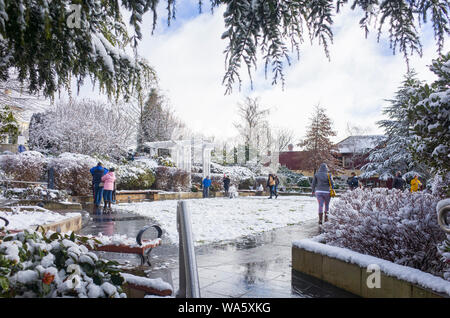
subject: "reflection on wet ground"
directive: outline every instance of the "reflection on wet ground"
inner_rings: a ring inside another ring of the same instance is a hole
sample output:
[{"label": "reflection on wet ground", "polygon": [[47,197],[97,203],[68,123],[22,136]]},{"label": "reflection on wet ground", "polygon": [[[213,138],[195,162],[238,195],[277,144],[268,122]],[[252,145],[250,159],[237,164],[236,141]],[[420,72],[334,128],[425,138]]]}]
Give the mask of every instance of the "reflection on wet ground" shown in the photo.
[{"label": "reflection on wet ground", "polygon": [[[249,237],[243,237],[237,240],[197,246],[195,250],[197,259],[198,271],[202,297],[215,298],[231,297],[236,298],[295,298],[328,297],[355,297],[353,295],[321,281],[292,270],[291,263],[291,253],[292,241],[317,235],[318,229],[315,220],[262,233]],[[152,220],[121,211],[113,211],[113,214],[90,214],[91,219],[79,234],[97,234],[101,232],[105,235],[120,234],[135,236],[145,225],[156,224]],[[174,290],[178,289],[179,282],[178,253],[178,246],[169,242],[163,233],[162,240],[162,245],[152,250],[151,259],[152,267],[147,269],[147,275],[154,278],[160,277],[174,286]],[[135,266],[139,265],[139,257],[127,254],[102,253],[104,257],[111,258]]]}]

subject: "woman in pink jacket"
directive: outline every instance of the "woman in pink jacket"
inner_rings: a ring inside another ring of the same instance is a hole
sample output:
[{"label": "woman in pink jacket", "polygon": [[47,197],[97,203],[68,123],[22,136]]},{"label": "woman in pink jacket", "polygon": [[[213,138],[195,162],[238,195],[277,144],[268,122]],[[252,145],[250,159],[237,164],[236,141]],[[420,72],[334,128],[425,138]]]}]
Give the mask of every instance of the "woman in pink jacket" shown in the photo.
[{"label": "woman in pink jacket", "polygon": [[104,204],[104,212],[106,212],[107,210],[107,205],[108,203],[108,212],[112,212],[111,204],[112,200],[112,193],[114,189],[114,186],[116,178],[114,173],[115,169],[111,168],[108,173],[103,176],[101,180],[104,184],[103,196]]}]

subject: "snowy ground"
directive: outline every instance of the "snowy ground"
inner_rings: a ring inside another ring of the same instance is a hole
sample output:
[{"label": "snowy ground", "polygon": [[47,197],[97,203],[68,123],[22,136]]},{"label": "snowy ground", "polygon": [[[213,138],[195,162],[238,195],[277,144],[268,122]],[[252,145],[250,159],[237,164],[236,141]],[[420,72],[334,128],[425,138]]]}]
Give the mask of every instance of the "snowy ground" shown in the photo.
[{"label": "snowy ground", "polygon": [[[194,239],[196,245],[233,239],[295,224],[317,217],[317,200],[311,197],[289,196],[271,200],[264,197],[242,197],[234,199],[224,198],[216,198],[187,200],[191,216]],[[172,243],[178,244],[178,235],[176,227],[176,214],[177,200],[160,201],[126,204],[119,204],[120,209],[134,213],[154,219],[161,227]]]},{"label": "snowy ground", "polygon": [[[48,211],[24,211],[16,212],[0,211],[0,217],[4,217],[10,222],[6,229],[13,230],[34,229],[38,225],[42,225],[64,220],[72,217],[80,215],[79,213],[68,213],[64,214],[64,215],[47,210]],[[0,227],[4,227],[4,222],[0,220]]]}]

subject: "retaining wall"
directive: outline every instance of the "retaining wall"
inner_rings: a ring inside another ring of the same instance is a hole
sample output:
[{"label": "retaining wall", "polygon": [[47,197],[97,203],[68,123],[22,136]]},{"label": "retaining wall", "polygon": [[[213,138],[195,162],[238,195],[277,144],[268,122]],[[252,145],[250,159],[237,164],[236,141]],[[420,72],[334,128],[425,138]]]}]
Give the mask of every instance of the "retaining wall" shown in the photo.
[{"label": "retaining wall", "polygon": [[[362,297],[369,298],[450,298],[450,282],[438,277],[410,267],[400,265],[374,257],[362,254],[346,249],[330,246],[311,240],[303,240],[292,243],[292,269],[317,278]],[[369,288],[368,280],[372,281],[374,271],[367,268],[374,263],[380,270],[380,288]]]}]

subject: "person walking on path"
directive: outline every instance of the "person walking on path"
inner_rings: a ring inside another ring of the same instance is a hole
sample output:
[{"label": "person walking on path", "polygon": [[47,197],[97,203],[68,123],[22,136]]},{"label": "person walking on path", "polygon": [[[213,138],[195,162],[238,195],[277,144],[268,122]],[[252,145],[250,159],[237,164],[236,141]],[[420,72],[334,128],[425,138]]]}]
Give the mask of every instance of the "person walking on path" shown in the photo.
[{"label": "person walking on path", "polygon": [[90,169],[90,172],[92,176],[93,195],[94,197],[94,209],[97,210],[101,204],[103,193],[103,187],[102,178],[108,171],[107,169],[103,167],[101,162],[98,162],[97,166],[94,167]]},{"label": "person walking on path", "polygon": [[411,193],[416,192],[417,192],[422,185],[423,184],[419,181],[418,176],[419,175],[415,175],[413,179],[411,181],[411,190],[410,188]]},{"label": "person walking on path", "polygon": [[280,183],[279,179],[277,175],[276,174],[274,178],[275,182],[274,189],[275,198],[279,197],[278,196],[278,187]]},{"label": "person walking on path", "polygon": [[273,194],[274,196],[275,183],[275,179],[273,175],[271,174],[270,173],[267,182],[267,186],[269,189],[270,195],[269,199],[272,199]]},{"label": "person walking on path", "polygon": [[101,179],[104,184],[103,196],[104,204],[104,212],[108,212],[111,213],[112,211],[111,205],[112,201],[112,193],[114,189],[114,185],[116,178],[114,172],[115,168],[111,168],[110,171],[105,174]]},{"label": "person walking on path", "polygon": [[225,196],[228,197],[229,193],[230,181],[231,181],[229,177],[230,176],[228,176],[224,174],[223,183],[225,192]]},{"label": "person walking on path", "polygon": [[324,163],[322,163],[319,168],[317,173],[314,176],[312,184],[312,196],[315,196],[317,198],[318,202],[319,226],[322,222],[323,211],[325,214],[323,222],[327,222],[328,219],[327,214],[329,210],[329,205],[331,197],[330,194],[330,190],[334,188],[334,184],[333,179],[330,173],[329,173],[327,165]]},{"label": "person walking on path", "polygon": [[400,171],[399,170],[396,174],[395,178],[394,178],[392,187],[395,189],[397,189],[403,191],[404,189],[405,181],[402,176]]},{"label": "person walking on path", "polygon": [[355,172],[353,172],[351,173],[352,177],[347,180],[347,184],[349,185],[350,190],[352,190],[352,191],[357,188],[358,188],[359,184],[358,176],[357,178]]},{"label": "person walking on path", "polygon": [[209,176],[206,176],[202,183],[203,185],[203,198],[208,198],[209,194],[209,188],[211,185],[211,180]]}]

